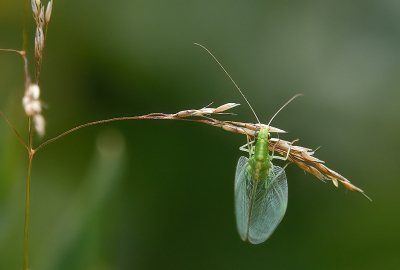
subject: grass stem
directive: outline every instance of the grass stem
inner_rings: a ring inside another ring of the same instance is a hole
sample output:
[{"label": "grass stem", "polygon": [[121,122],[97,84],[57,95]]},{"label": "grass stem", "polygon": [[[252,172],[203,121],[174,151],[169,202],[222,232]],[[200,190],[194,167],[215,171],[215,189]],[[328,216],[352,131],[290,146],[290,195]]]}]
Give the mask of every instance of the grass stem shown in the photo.
[{"label": "grass stem", "polygon": [[26,195],[25,213],[24,232],[23,256],[23,270],[27,270],[28,268],[28,236],[29,216],[29,210],[30,194],[30,190],[31,170],[33,154],[29,156],[28,174],[27,178]]}]

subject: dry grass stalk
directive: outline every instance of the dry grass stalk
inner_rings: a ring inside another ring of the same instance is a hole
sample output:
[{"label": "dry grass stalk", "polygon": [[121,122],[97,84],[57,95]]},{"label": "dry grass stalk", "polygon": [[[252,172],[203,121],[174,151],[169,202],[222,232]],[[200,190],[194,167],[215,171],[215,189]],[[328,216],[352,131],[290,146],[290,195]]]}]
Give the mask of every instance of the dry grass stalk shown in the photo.
[{"label": "dry grass stalk", "polygon": [[[340,181],[348,190],[361,193],[367,198],[372,201],[364,192],[363,190],[354,185],[347,179],[338,173],[325,166],[323,161],[313,156],[315,152],[311,149],[292,145],[294,143],[279,139],[273,138],[269,140],[269,150],[277,153],[285,157],[287,156],[289,161],[295,164],[305,171],[312,174],[323,181],[330,180],[337,188]],[[206,111],[204,108],[199,110],[188,110],[179,112],[175,114],[163,114],[158,116],[158,119],[172,119],[192,121],[200,122],[221,128],[227,131],[244,134],[254,139],[256,132],[262,128],[268,128],[270,132],[285,133],[283,130],[262,124],[257,124],[228,121],[220,121],[207,116],[205,115],[216,113],[216,109],[206,108],[211,111]],[[184,119],[191,116],[197,116],[207,119],[205,120]],[[226,106],[228,110],[238,105],[229,107],[228,104],[235,104],[233,103],[229,103],[219,107]]]},{"label": "dry grass stalk", "polygon": [[277,152],[282,156],[286,156],[289,150],[288,160],[294,163],[304,170],[314,175],[318,178],[323,181],[327,180],[331,180],[336,187],[338,187],[338,181],[342,183],[346,188],[352,191],[361,193],[367,198],[372,201],[364,192],[363,190],[359,188],[354,185],[347,179],[338,173],[330,169],[324,165],[324,161],[318,159],[313,156],[314,152],[310,149],[298,146],[292,146],[290,142],[278,139],[271,139],[269,142],[269,150]]},{"label": "dry grass stalk", "polygon": [[261,129],[259,128],[267,129],[270,131],[268,132],[277,133],[286,133],[286,131],[270,126],[263,124],[244,123],[240,122],[230,121],[226,121],[229,123],[240,126],[244,127],[253,131],[258,131]]},{"label": "dry grass stalk", "polygon": [[227,103],[225,104],[220,106],[216,108],[211,108],[205,107],[201,109],[195,110],[197,109],[185,110],[184,110],[172,115],[172,116],[177,117],[181,117],[181,118],[193,116],[203,117],[212,114],[223,114],[223,112],[240,105],[241,104],[233,103]]},{"label": "dry grass stalk", "polygon": [[[253,139],[256,137],[256,133],[259,129],[268,127],[270,131],[276,132],[284,132],[284,131],[273,127],[269,127],[265,125],[228,121],[220,121],[209,116],[212,114],[219,114],[239,105],[234,103],[228,103],[216,108],[204,108],[200,109],[184,110],[174,114],[154,113],[141,116],[129,117],[123,117],[97,121],[85,124],[72,129],[52,139],[47,141],[38,147],[35,152],[45,145],[62,137],[78,129],[92,125],[120,120],[137,120],[141,119],[154,120],[179,120],[203,123],[221,128],[227,131],[246,135]],[[269,141],[269,150],[285,157],[287,156],[289,161],[295,164],[305,171],[311,173],[322,181],[331,180],[337,188],[339,181],[349,190],[361,193],[370,200],[371,200],[362,190],[354,185],[343,176],[323,165],[323,161],[313,156],[315,152],[311,149],[292,145],[296,141],[290,142],[272,137]],[[191,117],[198,117],[201,119],[191,118]]]},{"label": "dry grass stalk", "polygon": [[35,46],[35,59],[36,79],[36,83],[39,84],[39,81],[42,67],[43,57],[43,52],[45,45],[49,21],[50,21],[53,3],[53,0],[49,1],[46,11],[40,0],[31,0],[31,4],[34,18],[36,23]]}]

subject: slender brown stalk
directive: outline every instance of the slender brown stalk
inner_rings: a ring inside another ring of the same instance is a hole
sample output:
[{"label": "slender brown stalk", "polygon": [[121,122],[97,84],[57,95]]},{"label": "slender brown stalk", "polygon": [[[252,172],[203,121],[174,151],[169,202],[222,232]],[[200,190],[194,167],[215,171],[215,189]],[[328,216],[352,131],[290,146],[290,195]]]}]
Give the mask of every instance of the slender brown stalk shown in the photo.
[{"label": "slender brown stalk", "polygon": [[0,48],[0,51],[13,52],[15,52],[21,55],[22,51],[20,51],[12,49],[4,49]]},{"label": "slender brown stalk", "polygon": [[31,80],[29,74],[28,67],[28,63],[26,55],[26,51],[25,50],[21,52],[21,56],[23,57],[24,65],[25,82],[25,89],[29,89],[28,88],[31,83]]},{"label": "slender brown stalk", "polygon": [[[0,47],[0,51],[10,52],[14,52],[17,53],[22,56],[24,63],[25,82],[25,89],[27,90],[31,82],[28,70],[28,62],[26,56],[26,52],[24,48],[22,51],[20,51],[12,49],[1,49]],[[25,40],[24,43],[25,44]],[[25,46],[27,45],[23,45]]]},{"label": "slender brown stalk", "polygon": [[59,139],[70,133],[80,129],[86,127],[98,124],[106,123],[110,122],[126,120],[140,120],[138,119],[145,120],[143,119],[152,120],[177,120],[193,122],[198,122],[216,126],[220,123],[226,123],[221,121],[210,118],[214,121],[195,119],[189,119],[176,117],[175,114],[153,113],[147,115],[128,117],[121,117],[102,120],[86,123],[66,131],[59,135],[53,138],[46,141],[40,145],[34,150],[32,150],[33,154],[46,145]]},{"label": "slender brown stalk", "polygon": [[[208,108],[204,108],[199,110],[185,110],[174,114],[152,113],[146,115],[129,117],[121,117],[96,121],[84,124],[71,129],[43,143],[33,150],[30,146],[28,150],[32,156],[40,149],[46,145],[59,139],[72,132],[88,126],[116,121],[129,120],[178,120],[202,123],[221,128],[227,131],[246,135],[254,140],[256,131],[260,129],[263,125],[259,124],[244,123],[229,121],[219,121],[209,116],[209,114],[219,113],[219,109]],[[324,162],[313,156],[314,152],[310,149],[299,146],[293,146],[293,142],[291,143],[287,141],[279,139],[271,139],[269,142],[269,150],[277,153],[281,155],[297,165],[303,170],[312,174],[323,181],[330,179],[337,188],[339,181],[349,190],[361,193],[371,200],[361,189],[352,184],[346,178],[322,164]],[[30,118],[29,119],[29,145],[32,146],[32,132]],[[229,103],[217,108],[233,108]],[[285,131],[272,127],[268,127],[278,132],[283,132]],[[3,116],[9,124],[12,127],[4,115]],[[19,138],[18,133],[14,130]],[[198,117],[197,119],[190,117]],[[26,146],[21,139],[22,143]]]},{"label": "slender brown stalk", "polygon": [[29,148],[28,147],[22,139],[18,133],[15,129],[11,124],[4,114],[0,111],[0,113],[5,120],[8,124],[13,130],[21,142],[28,151],[29,151]]},{"label": "slender brown stalk", "polygon": [[70,133],[82,128],[98,124],[106,123],[115,121],[128,120],[145,119],[143,118],[147,116],[139,116],[135,117],[122,117],[96,121],[84,124],[81,125],[71,129],[53,138],[48,140],[37,147],[34,151],[35,154],[39,149],[40,149],[46,145],[61,138]]}]

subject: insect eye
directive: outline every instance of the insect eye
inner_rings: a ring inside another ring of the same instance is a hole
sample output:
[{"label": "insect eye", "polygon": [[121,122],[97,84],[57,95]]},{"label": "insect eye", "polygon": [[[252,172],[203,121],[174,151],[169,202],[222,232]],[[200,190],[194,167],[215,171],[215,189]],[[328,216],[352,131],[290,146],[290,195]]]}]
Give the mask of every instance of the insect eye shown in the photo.
[{"label": "insect eye", "polygon": [[259,133],[259,131],[256,131],[254,135],[256,137],[258,137]]},{"label": "insect eye", "polygon": [[268,135],[268,139],[271,139],[271,136],[269,132]]}]

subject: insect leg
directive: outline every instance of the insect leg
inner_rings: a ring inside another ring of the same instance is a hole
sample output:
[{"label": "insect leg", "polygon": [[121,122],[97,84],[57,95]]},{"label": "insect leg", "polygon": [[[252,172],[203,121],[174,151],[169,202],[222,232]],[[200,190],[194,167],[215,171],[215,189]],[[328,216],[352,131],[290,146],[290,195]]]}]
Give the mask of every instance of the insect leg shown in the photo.
[{"label": "insect leg", "polygon": [[249,137],[247,137],[247,141],[249,141],[244,145],[239,148],[239,150],[246,152],[247,152],[251,155],[253,154],[253,150],[254,146],[253,145],[255,142],[255,140],[251,141],[250,142]]},{"label": "insect leg", "polygon": [[275,144],[274,145],[272,152],[271,158],[274,159],[279,159],[285,161],[288,159],[290,153],[291,147],[294,142],[298,141],[298,139],[295,140],[290,143],[289,142],[289,147],[288,149],[285,157],[275,156],[274,155],[274,151],[275,147],[279,142],[279,141]]}]

